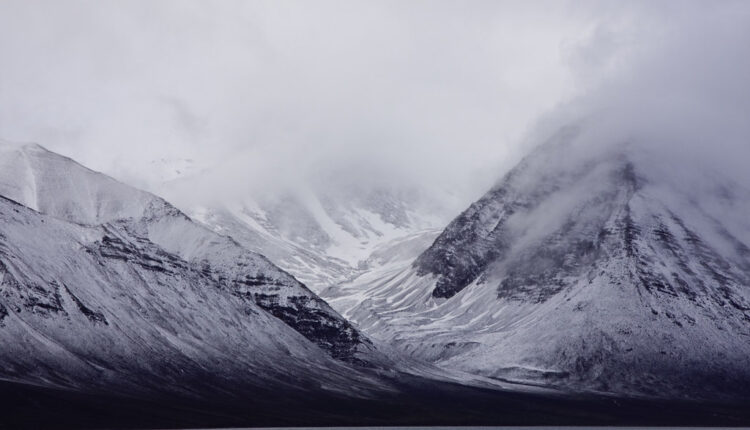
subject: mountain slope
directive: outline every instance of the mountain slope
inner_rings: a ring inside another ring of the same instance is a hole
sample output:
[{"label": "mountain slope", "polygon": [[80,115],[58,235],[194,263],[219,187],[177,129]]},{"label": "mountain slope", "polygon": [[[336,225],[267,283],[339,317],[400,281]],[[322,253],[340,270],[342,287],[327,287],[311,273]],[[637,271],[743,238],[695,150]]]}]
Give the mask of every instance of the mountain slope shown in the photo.
[{"label": "mountain slope", "polygon": [[702,171],[691,172],[701,186],[683,185],[665,173],[664,165],[639,148],[603,145],[596,150],[577,144],[578,133],[565,133],[558,140],[538,148],[494,188],[453,221],[413,265],[395,269],[383,277],[354,280],[347,291],[367,291],[367,299],[353,305],[343,297],[332,303],[373,338],[397,345],[416,356],[446,367],[498,378],[584,390],[663,396],[702,397],[748,395],[750,336],[750,224],[740,215],[747,212],[750,192]]},{"label": "mountain slope", "polygon": [[233,237],[245,247],[262,254],[319,293],[327,288],[366,270],[366,261],[379,246],[427,229],[441,228],[457,212],[453,197],[444,192],[431,192],[409,181],[401,182],[388,177],[375,180],[359,179],[360,173],[354,170],[330,171],[315,177],[282,185],[272,185],[260,188],[249,186],[246,190],[219,197],[213,191],[208,197],[192,192],[204,183],[211,183],[211,174],[217,171],[208,171],[167,183],[158,191],[195,219],[203,223],[216,232]]},{"label": "mountain slope", "polygon": [[376,388],[363,377],[357,378],[357,371],[333,360],[322,350],[225,283],[211,269],[199,270],[144,238],[125,234],[108,226],[81,226],[41,214],[0,196],[0,337],[4,346],[0,352],[0,379],[79,390],[132,393],[170,392],[186,396],[205,397],[231,387],[244,391],[251,386],[257,389],[318,390],[322,384],[337,392],[363,392]]},{"label": "mountain slope", "polygon": [[62,220],[82,225],[103,225],[115,234],[146,240],[195,267],[200,267],[235,294],[245,296],[329,353],[332,357],[353,362],[377,361],[379,356],[372,348],[370,342],[324,302],[289,274],[279,269],[264,257],[248,250],[229,237],[220,235],[194,222],[164,200],[145,192],[137,190],[77,164],[72,160],[50,152],[37,145],[22,145],[2,144],[0,148],[0,194],[38,211]]}]

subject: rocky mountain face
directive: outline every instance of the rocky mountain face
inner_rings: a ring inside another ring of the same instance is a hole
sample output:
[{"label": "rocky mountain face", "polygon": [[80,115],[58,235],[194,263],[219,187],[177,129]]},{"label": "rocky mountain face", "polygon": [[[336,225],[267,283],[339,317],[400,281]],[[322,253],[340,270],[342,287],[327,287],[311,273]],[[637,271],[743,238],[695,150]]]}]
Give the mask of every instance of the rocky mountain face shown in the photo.
[{"label": "rocky mountain face", "polygon": [[370,336],[445,367],[501,379],[562,387],[577,391],[588,390],[658,396],[716,397],[748,394],[750,334],[750,225],[740,214],[747,213],[750,192],[715,175],[693,171],[690,176],[702,178],[694,188],[663,174],[668,165],[626,145],[598,146],[596,151],[577,144],[577,133],[565,133],[527,157],[496,186],[453,221],[413,263],[368,274],[344,284],[343,290],[362,300],[350,300],[345,295],[332,301],[340,312],[357,323]]},{"label": "rocky mountain face", "polygon": [[[104,353],[117,338],[132,339],[146,353],[145,345],[153,343],[191,358],[202,356],[205,361],[222,351],[231,351],[239,367],[246,361],[251,362],[262,356],[271,369],[289,361],[278,357],[291,354],[298,360],[331,364],[325,357],[351,363],[371,365],[382,359],[365,336],[291,275],[229,237],[220,235],[195,222],[161,198],[132,188],[35,145],[4,145],[0,150],[0,194],[6,198],[3,202],[3,251],[2,312],[4,322],[18,328],[16,335],[33,340],[29,349],[60,351],[60,357],[72,356],[95,357]],[[9,360],[22,360],[44,355],[5,349]],[[191,327],[191,339],[177,339],[178,327]],[[80,364],[81,368],[103,366],[107,360],[102,356],[93,363]],[[29,363],[18,362],[18,376],[33,366]],[[176,359],[166,353],[153,360],[171,362]],[[206,354],[206,348],[216,348],[216,353]],[[89,328],[96,341],[86,338]],[[16,342],[23,349],[26,342]],[[153,339],[138,339],[147,335]]]},{"label": "rocky mountain face", "polygon": [[[210,268],[194,269],[190,263],[146,239],[109,225],[87,226],[67,222],[41,214],[6,198],[0,198],[0,324],[2,379],[37,385],[110,392],[139,393],[165,391],[191,396],[206,396],[213,392],[209,386],[270,387],[318,386],[320,379],[340,389],[354,383],[347,375],[353,370],[336,361],[304,336],[270,314]],[[205,381],[207,392],[201,393],[184,381]]]}]

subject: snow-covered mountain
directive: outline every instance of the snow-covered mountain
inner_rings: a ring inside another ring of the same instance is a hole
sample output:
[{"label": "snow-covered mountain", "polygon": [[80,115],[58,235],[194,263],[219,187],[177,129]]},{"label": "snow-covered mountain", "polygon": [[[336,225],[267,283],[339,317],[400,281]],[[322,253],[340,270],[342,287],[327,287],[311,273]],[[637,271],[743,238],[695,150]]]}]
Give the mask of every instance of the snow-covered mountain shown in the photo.
[{"label": "snow-covered mountain", "polygon": [[[317,386],[322,383],[339,390],[356,385],[356,371],[333,359],[322,349],[242,295],[210,269],[196,270],[186,261],[166,251],[147,239],[129,234],[115,225],[83,226],[41,214],[3,197],[0,201],[0,337],[4,346],[0,349],[1,379],[41,385],[80,389],[133,392],[168,390],[188,395],[197,387],[187,387],[181,380],[204,379],[219,386],[246,385],[274,387]],[[204,393],[191,393],[199,396],[210,395],[211,388]]]},{"label": "snow-covered mountain", "polygon": [[327,172],[310,179],[292,182],[281,187],[248,187],[246,192],[225,199],[197,198],[193,190],[210,179],[211,171],[167,183],[158,192],[175,203],[187,214],[219,233],[233,237],[244,246],[266,256],[273,262],[299,279],[317,293],[367,270],[367,262],[373,252],[391,242],[401,240],[415,234],[441,228],[457,213],[456,197],[444,191],[426,190],[417,185],[388,179],[357,181],[355,172],[343,170]]},{"label": "snow-covered mountain", "polygon": [[[488,379],[575,390],[680,397],[747,395],[750,369],[745,359],[750,351],[750,223],[742,216],[750,211],[750,191],[714,172],[692,171],[686,183],[640,146],[577,144],[581,132],[568,130],[527,157],[499,183],[440,232],[421,198],[399,196],[399,191],[317,189],[303,198],[296,192],[259,204],[257,198],[234,206],[195,207],[199,224],[161,198],[128,186],[35,145],[0,144],[0,273],[0,324],[4,345],[2,379],[65,387],[188,390],[176,383],[183,375],[251,386],[307,386],[358,395],[389,390],[389,383],[364,368],[386,368],[438,380],[492,386]],[[274,256],[314,280],[332,307],[254,249],[279,252]],[[353,246],[350,259],[333,257],[343,242]],[[435,363],[441,372],[421,362]]]},{"label": "snow-covered mountain", "polygon": [[670,160],[653,156],[645,145],[581,145],[581,130],[571,127],[532,153],[506,175],[501,182],[449,224],[428,249],[412,262],[407,259],[362,275],[338,287],[331,304],[373,338],[450,369],[458,369],[490,377],[573,389],[674,397],[748,396],[750,375],[750,283],[750,191],[714,172],[690,166],[670,166]]},{"label": "snow-covered mountain", "polygon": [[179,378],[208,378],[240,385],[303,387],[307,385],[355,393],[379,387],[350,364],[377,366],[386,360],[354,327],[296,279],[261,256],[195,222],[162,199],[123,184],[36,145],[1,144],[0,151],[0,334],[2,342],[0,379],[69,387],[115,384],[145,388],[172,388]]}]

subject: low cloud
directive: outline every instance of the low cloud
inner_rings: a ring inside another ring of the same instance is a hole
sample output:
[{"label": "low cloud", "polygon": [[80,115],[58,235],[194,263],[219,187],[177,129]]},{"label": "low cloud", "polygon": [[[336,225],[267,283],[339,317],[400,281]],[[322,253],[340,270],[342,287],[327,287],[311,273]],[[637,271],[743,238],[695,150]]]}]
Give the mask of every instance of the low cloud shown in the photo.
[{"label": "low cloud", "polygon": [[750,4],[744,1],[554,2],[388,2],[332,2],[70,1],[6,0],[0,6],[0,136],[11,140],[34,141],[137,185],[156,190],[164,179],[158,160],[191,160],[195,172],[210,170],[204,195],[220,187],[228,195],[245,193],[254,188],[301,182],[337,170],[357,181],[391,179],[453,187],[469,200],[476,197],[546,134],[568,122],[588,118],[599,125],[595,135],[601,141],[640,140],[659,143],[658,150],[694,154],[741,177],[747,148],[750,60],[747,54]]},{"label": "low cloud", "polygon": [[743,2],[722,2],[657,2],[642,5],[621,34],[613,37],[621,42],[618,55],[602,63],[597,45],[580,52],[596,60],[588,63],[583,61],[572,68],[579,81],[594,80],[580,94],[546,114],[527,143],[533,145],[566,124],[582,122],[584,130],[582,143],[593,146],[628,145],[643,158],[650,158],[662,170],[687,180],[692,169],[715,173],[750,187],[750,177],[746,164],[750,157],[750,74],[750,56],[746,55],[750,42],[750,4]]}]

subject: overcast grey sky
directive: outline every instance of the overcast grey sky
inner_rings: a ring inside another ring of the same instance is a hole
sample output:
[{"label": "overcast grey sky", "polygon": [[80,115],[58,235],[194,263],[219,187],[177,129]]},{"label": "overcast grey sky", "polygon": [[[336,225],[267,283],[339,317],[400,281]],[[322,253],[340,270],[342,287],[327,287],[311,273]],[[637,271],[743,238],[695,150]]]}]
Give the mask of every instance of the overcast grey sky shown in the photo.
[{"label": "overcast grey sky", "polygon": [[[269,181],[293,172],[301,178],[313,171],[367,162],[395,175],[413,175],[425,180],[442,180],[481,190],[526,149],[540,116],[553,125],[562,117],[609,109],[626,112],[622,127],[686,106],[664,120],[682,124],[683,115],[713,116],[711,127],[730,120],[735,145],[745,145],[748,95],[748,1],[279,1],[129,1],[3,0],[0,4],[0,137],[10,140],[33,141],[137,185],[152,187],[159,181],[152,160],[192,158],[200,168],[227,165],[226,186],[247,174],[247,181]],[[656,94],[647,105],[638,97]],[[715,108],[729,106],[720,115]],[[705,127],[695,133],[711,134]]]}]

